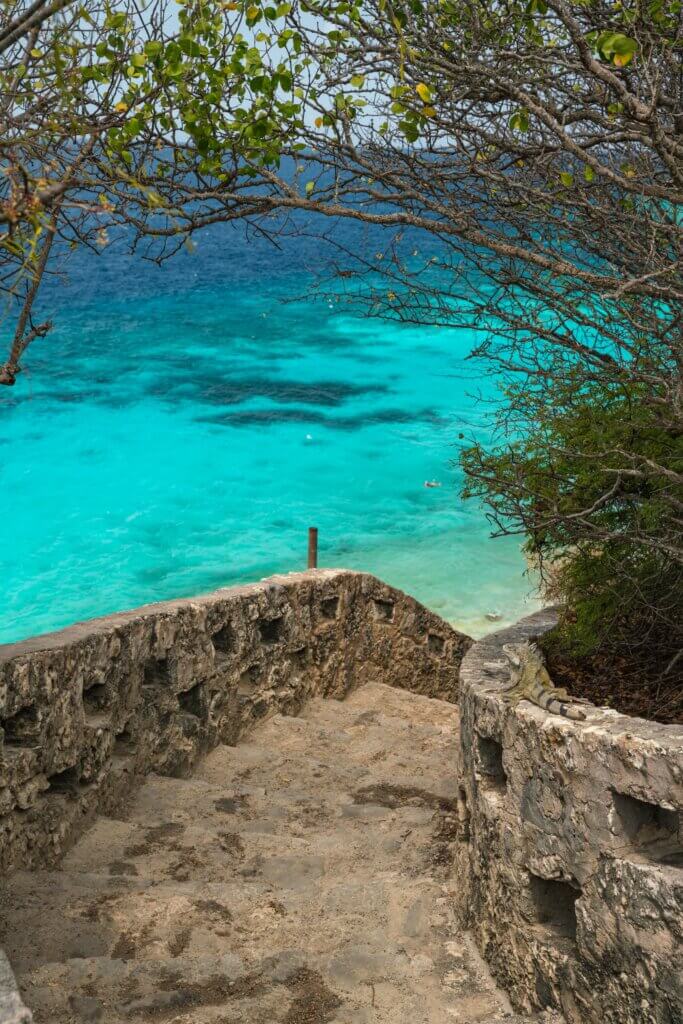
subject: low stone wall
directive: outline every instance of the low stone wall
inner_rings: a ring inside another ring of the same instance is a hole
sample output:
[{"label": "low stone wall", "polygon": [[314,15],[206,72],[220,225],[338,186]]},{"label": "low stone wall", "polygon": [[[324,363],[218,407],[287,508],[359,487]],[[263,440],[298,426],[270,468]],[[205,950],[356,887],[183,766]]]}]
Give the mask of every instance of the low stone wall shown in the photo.
[{"label": "low stone wall", "polygon": [[295,714],[313,694],[340,698],[363,682],[377,681],[456,701],[459,664],[471,641],[404,594],[367,575],[345,571],[319,570],[273,578],[252,586],[225,589],[206,596],[154,605],[93,621],[23,643],[0,647],[0,872],[54,863],[96,812],[111,812],[125,798],[136,778],[152,770],[169,775],[186,775],[199,755],[219,742],[234,743],[260,718],[275,711]]},{"label": "low stone wall", "polygon": [[499,695],[508,673],[494,674],[484,664],[502,660],[502,645],[540,634],[555,623],[552,613],[542,612],[477,643],[462,661],[460,694],[461,736],[460,842],[457,863],[459,910],[495,974],[521,1011],[549,1006],[561,1008],[569,1024],[681,1024],[683,1020],[683,727],[658,725],[587,705],[585,722],[576,722],[548,713],[526,702],[510,708]]}]

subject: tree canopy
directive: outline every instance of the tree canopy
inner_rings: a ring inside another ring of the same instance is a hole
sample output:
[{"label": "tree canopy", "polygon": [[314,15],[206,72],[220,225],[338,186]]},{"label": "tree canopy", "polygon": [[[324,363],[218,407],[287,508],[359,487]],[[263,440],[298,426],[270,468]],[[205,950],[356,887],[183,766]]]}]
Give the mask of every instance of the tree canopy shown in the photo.
[{"label": "tree canopy", "polygon": [[[380,261],[363,252],[345,254],[334,288],[343,290],[375,315],[477,329],[482,337],[477,352],[504,382],[506,398],[498,442],[484,449],[474,438],[463,454],[469,493],[484,499],[497,532],[522,532],[533,555],[560,572],[565,594],[584,601],[586,635],[594,642],[596,620],[603,622],[602,643],[618,638],[660,643],[674,663],[680,650],[683,484],[681,347],[683,152],[683,10],[680,0],[340,0],[179,0],[178,4],[62,0],[6,3],[0,30],[3,182],[0,197],[4,286],[15,301],[13,340],[0,379],[12,384],[29,341],[49,328],[33,318],[37,285],[48,264],[52,239],[95,246],[111,224],[127,224],[133,246],[143,241],[160,260],[205,225],[238,217],[258,219],[276,210],[349,218],[394,229],[395,242]],[[439,242],[427,261],[404,243],[416,231]]]}]

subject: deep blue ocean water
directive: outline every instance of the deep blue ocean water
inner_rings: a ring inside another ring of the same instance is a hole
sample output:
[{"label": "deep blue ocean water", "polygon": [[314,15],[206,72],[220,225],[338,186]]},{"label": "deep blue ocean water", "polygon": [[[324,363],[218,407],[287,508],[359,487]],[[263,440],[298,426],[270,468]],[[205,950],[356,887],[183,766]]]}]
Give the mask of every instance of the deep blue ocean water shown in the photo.
[{"label": "deep blue ocean water", "polygon": [[[0,480],[4,542],[0,549],[0,642],[7,642],[143,603],[198,592],[305,567],[307,526],[319,526],[321,565],[364,569],[411,593],[452,622],[477,635],[493,627],[485,615],[497,612],[503,625],[534,607],[517,539],[492,540],[481,508],[458,497],[461,475],[454,463],[458,433],[486,437],[490,432],[495,383],[466,357],[475,340],[469,331],[393,324],[366,317],[343,302],[305,296],[313,275],[333,254],[313,237],[284,240],[280,248],[235,226],[221,226],[197,238],[197,248],[159,267],[112,244],[101,256],[76,254],[66,276],[47,284],[37,314],[51,314],[56,326],[48,338],[33,344],[16,387],[0,389]],[[379,240],[357,237],[348,244],[378,246]],[[441,488],[424,488],[427,479],[441,481]]]}]

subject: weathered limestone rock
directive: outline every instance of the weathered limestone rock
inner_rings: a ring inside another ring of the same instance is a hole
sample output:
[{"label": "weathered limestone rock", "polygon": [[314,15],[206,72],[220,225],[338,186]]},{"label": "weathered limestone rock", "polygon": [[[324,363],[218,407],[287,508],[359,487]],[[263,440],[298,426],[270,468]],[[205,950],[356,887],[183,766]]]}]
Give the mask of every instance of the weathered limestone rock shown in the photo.
[{"label": "weathered limestone rock", "polygon": [[658,725],[587,705],[585,721],[577,722],[547,713],[526,701],[512,708],[500,698],[507,673],[498,674],[489,666],[502,658],[502,645],[536,636],[554,624],[552,613],[542,612],[473,646],[460,667],[461,755],[460,812],[462,827],[458,862],[464,885],[457,898],[461,919],[471,927],[492,969],[520,1008],[561,1007],[569,1024],[681,1024],[683,1020],[683,727]]},{"label": "weathered limestone rock", "polygon": [[24,1005],[18,992],[15,978],[5,954],[0,949],[0,1023],[5,1024],[32,1024],[32,1015]]}]

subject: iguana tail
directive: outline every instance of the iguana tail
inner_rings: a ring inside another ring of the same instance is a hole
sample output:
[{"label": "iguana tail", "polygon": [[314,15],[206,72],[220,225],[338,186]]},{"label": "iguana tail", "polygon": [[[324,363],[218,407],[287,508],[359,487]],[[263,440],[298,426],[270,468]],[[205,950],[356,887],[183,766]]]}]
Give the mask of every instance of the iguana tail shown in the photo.
[{"label": "iguana tail", "polygon": [[584,712],[572,704],[568,704],[553,697],[551,693],[544,691],[538,700],[539,705],[550,713],[560,715],[576,721],[585,720],[586,716]]},{"label": "iguana tail", "polygon": [[552,714],[556,714],[574,720],[585,720],[585,714],[572,703],[566,690],[553,686],[547,673],[543,667],[542,672],[537,674],[530,682],[524,695],[533,703]]}]

